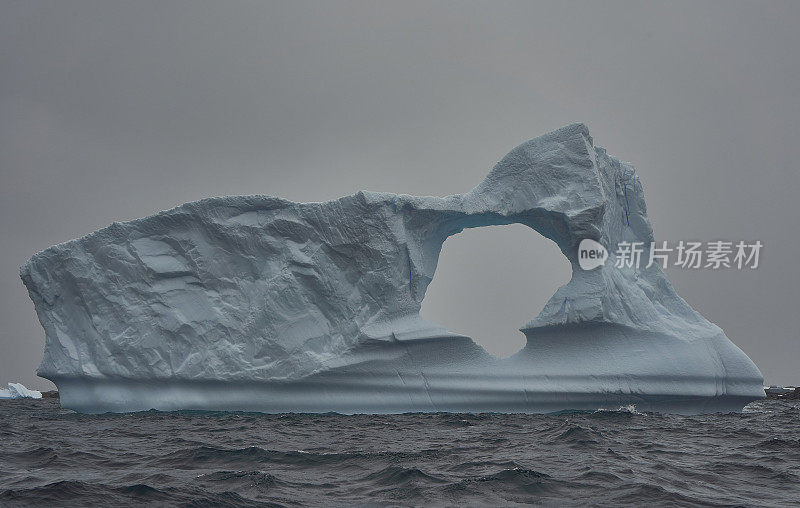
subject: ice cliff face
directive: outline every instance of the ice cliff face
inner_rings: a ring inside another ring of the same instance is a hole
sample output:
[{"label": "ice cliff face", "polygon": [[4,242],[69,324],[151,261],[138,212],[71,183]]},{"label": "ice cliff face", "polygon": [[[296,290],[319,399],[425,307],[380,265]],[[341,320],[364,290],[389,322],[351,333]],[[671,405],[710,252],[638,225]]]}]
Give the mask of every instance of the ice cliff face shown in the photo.
[{"label": "ice cliff face", "polygon": [[[405,411],[436,409],[483,410],[494,405],[467,396],[452,406],[453,384],[478,376],[513,398],[524,395],[525,402],[507,403],[497,396],[499,410],[541,411],[553,408],[530,394],[607,393],[735,400],[734,405],[763,396],[761,375],[751,361],[716,328],[678,297],[658,265],[639,270],[614,268],[613,258],[598,270],[584,271],[578,266],[577,245],[587,237],[610,247],[621,240],[650,242],[653,237],[640,184],[632,167],[596,148],[584,124],[574,124],[522,144],[503,158],[477,187],[468,193],[440,198],[365,192],[323,203],[297,203],[265,196],[211,198],[183,205],[143,219],[117,224],[35,254],[20,270],[46,334],[46,351],[38,372],[60,386],[62,404],[86,410],[200,407],[268,410]],[[521,222],[556,242],[573,267],[573,280],[558,290],[538,316],[523,327],[529,346],[509,360],[496,360],[469,340],[423,320],[418,313],[444,241],[465,228]],[[214,390],[232,381],[257,386],[238,406],[215,400]],[[317,380],[327,387],[298,407],[279,390],[306,389]],[[355,377],[349,392],[331,388],[331,375]],[[176,392],[153,399],[149,386],[159,380]],[[414,402],[408,380],[417,380],[427,396]],[[440,386],[427,379],[448,372],[451,377]],[[425,348],[425,361],[416,358],[415,348]],[[566,378],[585,373],[586,378],[574,383]],[[669,384],[648,385],[658,378]]]}]

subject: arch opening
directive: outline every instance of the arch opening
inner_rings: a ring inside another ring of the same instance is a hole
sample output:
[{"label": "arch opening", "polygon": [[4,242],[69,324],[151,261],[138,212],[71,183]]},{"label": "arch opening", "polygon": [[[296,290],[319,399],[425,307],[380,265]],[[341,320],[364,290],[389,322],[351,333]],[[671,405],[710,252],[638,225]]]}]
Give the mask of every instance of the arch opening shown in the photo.
[{"label": "arch opening", "polygon": [[554,242],[528,227],[520,224],[470,228],[447,239],[443,244],[435,274],[422,301],[421,316],[428,321],[443,326],[453,332],[468,336],[492,355],[502,358],[513,355],[525,346],[526,340],[519,328],[537,316],[557,288],[569,281],[572,274],[571,265]]}]

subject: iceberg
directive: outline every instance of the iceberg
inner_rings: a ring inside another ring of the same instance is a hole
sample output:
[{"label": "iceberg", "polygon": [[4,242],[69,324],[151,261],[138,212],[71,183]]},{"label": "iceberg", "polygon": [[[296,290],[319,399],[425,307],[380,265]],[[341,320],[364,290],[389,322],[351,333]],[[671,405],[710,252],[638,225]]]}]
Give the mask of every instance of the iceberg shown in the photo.
[{"label": "iceberg", "polygon": [[[594,143],[585,124],[572,124],[524,143],[508,153],[473,191],[442,197],[423,197],[364,191],[328,202],[300,203],[262,195],[202,199],[141,219],[118,223],[35,254],[19,269],[46,335],[45,352],[37,373],[58,385],[63,407],[85,412],[195,409],[276,412],[394,413],[403,412],[542,412],[608,409],[634,404],[639,410],[690,413],[741,410],[746,403],[764,397],[763,377],[754,363],[717,328],[678,296],[657,262],[648,268],[615,266],[612,246],[622,241],[644,241],[646,259],[653,236],[640,181],[631,165],[614,158]],[[427,288],[434,276],[443,241],[467,228],[519,223],[555,242],[572,265],[572,280],[557,290],[537,316],[520,328],[527,338],[527,345],[511,358],[497,359],[466,337],[424,320],[418,313]],[[599,265],[583,270],[578,259],[578,246],[587,239],[608,249]]]},{"label": "iceberg", "polygon": [[23,398],[42,399],[42,394],[40,391],[30,390],[20,383],[14,383],[8,382],[8,389],[0,389],[0,399],[16,399]]}]

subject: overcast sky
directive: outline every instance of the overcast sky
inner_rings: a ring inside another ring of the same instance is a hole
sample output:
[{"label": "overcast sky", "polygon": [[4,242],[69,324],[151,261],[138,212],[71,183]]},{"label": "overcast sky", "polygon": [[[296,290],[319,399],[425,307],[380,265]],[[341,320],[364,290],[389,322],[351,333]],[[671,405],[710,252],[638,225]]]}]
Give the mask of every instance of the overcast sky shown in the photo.
[{"label": "overcast sky", "polygon": [[[140,217],[201,197],[230,194],[269,194],[300,201],[327,200],[363,189],[423,195],[445,195],[470,190],[514,145],[571,122],[586,122],[597,145],[637,166],[657,240],[761,240],[765,246],[758,270],[668,270],[679,294],[724,332],[758,364],[768,383],[800,384],[799,298],[800,294],[800,170],[800,2],[404,2],[112,2],[0,0],[0,383],[17,380],[38,389],[53,386],[35,375],[45,338],[17,270],[34,252],[116,222]],[[508,356],[525,343],[518,328],[536,315],[554,290],[569,279],[569,265],[552,242],[521,226],[472,229],[447,240],[423,309],[424,317],[471,336],[494,353]]]}]

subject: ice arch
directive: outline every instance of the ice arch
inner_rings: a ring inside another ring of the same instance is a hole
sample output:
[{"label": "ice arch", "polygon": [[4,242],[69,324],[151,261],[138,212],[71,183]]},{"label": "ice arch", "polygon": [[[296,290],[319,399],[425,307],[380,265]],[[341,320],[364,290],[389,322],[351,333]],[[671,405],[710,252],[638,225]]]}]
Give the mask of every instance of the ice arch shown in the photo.
[{"label": "ice arch", "polygon": [[[37,373],[58,385],[63,406],[84,411],[121,411],[139,409],[243,409],[269,411],[401,412],[406,411],[537,411],[588,409],[634,403],[644,408],[690,412],[739,409],[747,402],[763,396],[763,377],[748,357],[676,294],[660,267],[616,268],[613,255],[604,266],[585,272],[577,264],[577,246],[587,237],[610,247],[622,241],[652,242],[642,187],[632,167],[595,146],[586,126],[577,123],[528,141],[509,152],[472,191],[443,198],[364,192],[322,203],[298,203],[264,195],[212,198],[186,204],[142,219],[119,223],[36,254],[19,270],[46,334],[45,352]],[[522,329],[528,339],[524,348],[510,359],[496,359],[469,339],[425,320],[418,314],[445,239],[469,227],[523,224],[555,242],[572,267],[572,277]]]},{"label": "ice arch", "polygon": [[435,274],[422,303],[421,316],[430,322],[439,324],[451,331],[468,336],[495,357],[505,358],[524,348],[527,339],[518,329],[540,311],[556,289],[570,280],[571,266],[561,253],[556,244],[522,224],[467,229],[450,237],[444,242]]}]

